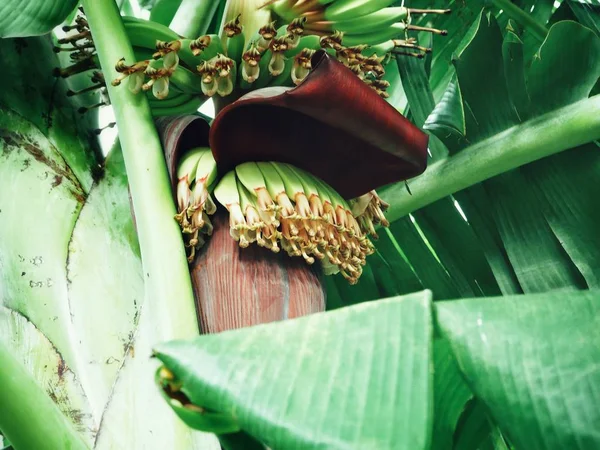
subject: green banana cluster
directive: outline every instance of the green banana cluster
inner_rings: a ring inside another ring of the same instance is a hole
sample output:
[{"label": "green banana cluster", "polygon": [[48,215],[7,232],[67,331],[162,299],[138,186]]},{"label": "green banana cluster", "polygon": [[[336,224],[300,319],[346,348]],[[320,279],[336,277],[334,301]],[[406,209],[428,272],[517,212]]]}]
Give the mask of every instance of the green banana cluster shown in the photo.
[{"label": "green banana cluster", "polygon": [[213,228],[208,216],[216,213],[216,206],[210,194],[214,187],[217,176],[216,163],[209,148],[195,148],[185,153],[180,160],[177,169],[177,185],[176,192],[178,213],[174,216],[181,228],[184,238],[189,262],[193,261],[197,250],[204,245],[206,236],[211,236]]},{"label": "green banana cluster", "polygon": [[347,45],[376,45],[405,34],[408,30],[426,31],[438,34],[446,34],[443,30],[421,27],[412,25],[411,21],[412,15],[431,14],[445,14],[450,13],[450,9],[413,9],[402,6],[394,7],[395,0],[320,0],[316,1],[296,0],[279,0],[266,2],[278,16],[288,21],[302,16],[307,19],[306,27],[307,31],[322,35],[336,30],[345,34],[347,41]]},{"label": "green banana cluster", "polygon": [[[267,2],[276,17],[275,21],[267,23],[253,36],[245,37],[239,16],[223,25],[222,37],[215,34],[201,36],[195,39],[184,38],[160,23],[131,17],[123,17],[124,25],[138,61],[128,66],[124,61],[116,62],[120,75],[112,84],[119,84],[129,76],[128,87],[134,91],[147,90],[154,116],[192,113],[209,97],[216,95],[226,97],[236,90],[244,91],[271,86],[291,86],[300,84],[311,70],[311,58],[316,50],[323,48],[345,65],[384,98],[388,98],[390,85],[394,89],[398,87],[395,64],[389,64],[399,55],[421,57],[431,49],[419,46],[414,38],[407,36],[410,30],[445,34],[446,31],[412,25],[413,15],[430,13],[445,14],[451,10],[425,10],[391,6],[393,0],[278,0]],[[70,43],[73,47],[57,49],[72,52],[73,66],[59,72],[63,76],[95,68],[97,64],[90,33],[84,18],[79,17],[72,28],[78,33],[65,39],[63,43]],[[389,67],[393,73],[386,76]],[[277,27],[278,22],[287,22]]]},{"label": "green banana cluster", "polygon": [[374,252],[374,247],[366,234],[375,234],[374,223],[386,223],[381,207],[385,205],[374,192],[370,193],[351,202],[354,207],[340,196],[332,187],[305,171],[288,164],[275,162],[246,162],[238,166],[223,177],[216,186],[214,192],[215,197],[230,213],[230,235],[244,248],[253,243],[277,253],[283,250],[290,256],[302,257],[309,265],[319,260],[326,274],[340,273],[352,284],[357,282],[366,263],[366,257]]},{"label": "green banana cluster", "polygon": [[[412,30],[446,34],[442,31],[411,25],[413,14],[444,13],[448,10],[418,10],[402,7],[391,7],[393,0],[276,0],[267,4],[278,18],[266,24],[253,36],[245,36],[239,16],[223,25],[222,36],[206,35],[193,39],[184,38],[160,23],[126,17],[122,18],[138,62],[129,65],[123,60],[117,62],[118,77],[111,84],[118,85],[125,81],[132,92],[146,91],[154,115],[173,115],[194,113],[206,98],[216,95],[226,97],[236,90],[244,91],[271,86],[291,86],[300,84],[311,70],[311,58],[316,50],[324,49],[384,98],[393,99],[401,85],[397,64],[389,64],[399,55],[422,57],[430,49],[422,47],[407,33]],[[215,161],[209,148],[197,148],[186,153],[178,162],[177,213],[175,218],[181,227],[190,263],[213,229],[209,217],[217,210],[210,193],[229,211],[231,235],[243,248],[255,243],[274,252],[285,251],[288,255],[302,257],[310,264],[319,260],[326,274],[340,273],[352,284],[357,283],[368,255],[375,251],[368,235],[376,237],[375,225],[389,225],[383,213],[389,206],[373,191],[347,202],[331,187],[311,174],[291,165],[277,162],[245,162],[218,180]],[[78,39],[91,39],[84,19],[77,20],[77,34],[69,40],[75,48]],[[83,57],[76,64],[86,64],[91,58]],[[86,47],[76,52],[90,52]]]}]

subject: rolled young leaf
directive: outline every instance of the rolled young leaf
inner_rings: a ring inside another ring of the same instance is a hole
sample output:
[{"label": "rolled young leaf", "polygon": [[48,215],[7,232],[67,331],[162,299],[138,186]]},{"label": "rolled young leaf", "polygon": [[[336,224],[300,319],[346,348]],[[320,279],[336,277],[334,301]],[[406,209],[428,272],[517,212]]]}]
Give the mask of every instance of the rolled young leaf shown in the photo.
[{"label": "rolled young leaf", "polygon": [[312,59],[312,71],[297,88],[274,87],[256,90],[226,107],[216,116],[210,131],[210,145],[221,173],[225,173],[241,163],[248,161],[274,161],[285,162],[308,171],[328,183],[345,198],[353,198],[386,184],[410,178],[422,173],[426,169],[428,137],[405,118],[348,69],[323,51],[318,51]]}]

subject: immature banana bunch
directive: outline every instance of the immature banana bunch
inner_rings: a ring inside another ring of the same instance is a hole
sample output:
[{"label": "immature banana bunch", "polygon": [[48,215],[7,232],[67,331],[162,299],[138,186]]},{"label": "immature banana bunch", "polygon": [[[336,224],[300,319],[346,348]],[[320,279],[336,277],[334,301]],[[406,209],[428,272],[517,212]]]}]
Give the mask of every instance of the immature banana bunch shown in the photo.
[{"label": "immature banana bunch", "polygon": [[[275,19],[266,24],[253,36],[244,36],[240,15],[224,25],[221,35],[206,35],[193,39],[184,38],[162,24],[132,17],[123,17],[124,24],[138,62],[117,61],[116,67],[120,74],[112,83],[117,86],[128,77],[127,86],[134,92],[147,91],[154,116],[194,113],[206,98],[216,95],[225,97],[237,90],[244,91],[271,86],[291,86],[300,84],[311,70],[311,58],[316,50],[323,48],[345,65],[385,99],[389,97],[389,87],[398,87],[397,64],[390,64],[399,55],[421,57],[432,49],[419,46],[415,38],[408,35],[409,31],[424,31],[446,35],[445,31],[415,24],[425,14],[445,14],[451,10],[425,10],[390,6],[394,0],[272,0],[265,3],[272,11]],[[70,51],[74,66],[57,71],[60,76],[68,76],[98,67],[93,41],[84,17],[78,17],[74,26],[65,29],[76,33],[59,42],[71,47],[56,47],[57,51]]]},{"label": "immature banana bunch", "polygon": [[221,179],[213,192],[219,203],[226,207],[230,215],[230,235],[244,248],[255,242],[260,246],[267,248],[276,253],[283,249],[289,256],[302,256],[308,264],[314,263],[316,259],[320,260],[326,274],[341,273],[352,284],[356,283],[366,262],[366,256],[374,252],[374,247],[366,235],[374,230],[375,220],[385,224],[382,208],[386,206],[374,192],[368,194],[356,200],[358,214],[354,214],[350,205],[327,184],[307,172],[285,163],[269,162],[248,162],[240,165]]},{"label": "immature banana bunch", "polygon": [[216,206],[210,195],[215,183],[217,174],[216,163],[209,148],[197,148],[189,151],[181,158],[177,172],[178,181],[176,190],[178,215],[174,216],[182,230],[188,255],[188,261],[192,262],[197,250],[205,244],[205,236],[211,236],[213,228],[208,216],[216,213]]},{"label": "immature banana bunch", "polygon": [[[257,89],[268,86],[287,86],[300,84],[311,70],[311,58],[316,50],[323,48],[348,67],[383,97],[389,96],[386,92],[390,82],[384,78],[386,65],[398,55],[421,57],[431,49],[418,46],[415,38],[407,36],[411,30],[445,34],[444,31],[412,24],[413,16],[429,13],[444,14],[450,10],[421,10],[402,7],[389,7],[391,0],[281,0],[267,2],[279,19],[267,23],[253,36],[245,36],[239,16],[223,26],[223,39],[216,35],[205,35],[192,40],[182,38],[163,25],[132,18],[124,18],[127,33],[138,54],[151,51],[153,60],[162,60],[162,64],[144,61],[121,67],[123,76],[118,78],[115,83],[128,76],[137,78],[129,84],[132,89],[147,89],[151,86],[155,98],[168,98],[170,85],[177,94],[213,96],[227,96],[237,89],[244,90]],[[140,82],[146,77],[151,79],[146,83]],[[282,19],[288,23],[277,24]]]}]

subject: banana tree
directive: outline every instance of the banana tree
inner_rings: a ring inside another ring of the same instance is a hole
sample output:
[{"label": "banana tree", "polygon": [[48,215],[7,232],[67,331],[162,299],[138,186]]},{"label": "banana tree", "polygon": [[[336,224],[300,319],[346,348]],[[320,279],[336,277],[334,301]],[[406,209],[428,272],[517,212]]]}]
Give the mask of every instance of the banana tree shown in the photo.
[{"label": "banana tree", "polygon": [[[598,313],[597,275],[600,259],[595,202],[600,131],[600,5],[568,0],[464,2],[368,0],[306,0],[250,1],[164,0],[139,2],[100,0],[69,1],[8,0],[0,8],[0,50],[4,64],[0,94],[1,175],[0,214],[0,356],[0,430],[7,448],[133,448],[588,449],[600,447]],[[196,112],[207,100],[215,106],[211,118]],[[106,146],[106,136],[117,128],[118,140]],[[103,123],[105,111],[113,111],[116,122]]]}]

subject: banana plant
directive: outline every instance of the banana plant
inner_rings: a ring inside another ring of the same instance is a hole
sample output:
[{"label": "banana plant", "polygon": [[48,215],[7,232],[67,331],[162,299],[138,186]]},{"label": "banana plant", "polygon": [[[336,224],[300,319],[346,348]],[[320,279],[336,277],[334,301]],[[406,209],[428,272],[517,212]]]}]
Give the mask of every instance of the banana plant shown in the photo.
[{"label": "banana plant", "polygon": [[[369,0],[171,1],[144,2],[151,20],[121,14],[136,9],[108,0],[84,0],[81,12],[72,3],[29,0],[16,21],[17,2],[8,1],[0,26],[1,37],[41,35],[65,21],[50,37],[0,40],[4,69],[0,97],[1,179],[7,183],[0,197],[1,357],[0,387],[0,431],[14,448],[161,448],[586,449],[598,447],[598,311],[597,270],[599,257],[595,209],[600,62],[599,11],[575,1],[462,2]],[[119,138],[105,158],[98,146],[96,112],[110,102]],[[209,97],[216,107],[214,121],[195,112]]]}]

